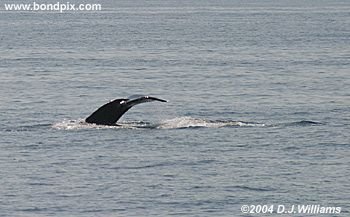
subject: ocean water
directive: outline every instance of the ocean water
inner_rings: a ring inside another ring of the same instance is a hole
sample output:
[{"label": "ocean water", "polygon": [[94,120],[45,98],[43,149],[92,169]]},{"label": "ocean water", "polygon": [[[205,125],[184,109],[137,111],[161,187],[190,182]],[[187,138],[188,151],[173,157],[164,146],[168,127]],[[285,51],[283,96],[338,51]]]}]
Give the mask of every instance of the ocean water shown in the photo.
[{"label": "ocean water", "polygon": [[[345,0],[287,1],[224,1],[172,1],[168,0],[136,1],[101,1],[103,11],[54,13],[50,12],[5,12],[1,1],[0,27],[0,216],[232,216],[258,216],[262,214],[245,214],[241,212],[241,205],[283,205],[287,207],[299,204],[341,207],[341,214],[325,214],[321,216],[349,216],[350,208],[350,2]],[[123,116],[118,127],[107,127],[84,124],[84,118],[110,100],[129,96],[135,94],[145,94],[165,99],[167,103],[152,102],[136,106]]]}]

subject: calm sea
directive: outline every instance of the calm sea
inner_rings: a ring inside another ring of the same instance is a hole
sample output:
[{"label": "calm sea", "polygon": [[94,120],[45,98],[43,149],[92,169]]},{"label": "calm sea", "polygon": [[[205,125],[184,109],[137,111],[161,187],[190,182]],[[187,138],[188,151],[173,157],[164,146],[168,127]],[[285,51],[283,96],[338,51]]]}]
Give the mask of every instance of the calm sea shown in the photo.
[{"label": "calm sea", "polygon": [[[278,205],[316,205],[341,208],[341,214],[325,214],[321,216],[350,216],[350,2],[346,0],[284,1],[235,0],[213,1],[172,1],[168,0],[136,1],[100,1],[103,11],[91,12],[5,12],[3,6],[4,0],[0,1],[0,216],[223,216],[261,216],[261,214],[242,214],[241,205],[275,205],[274,216]],[[151,103],[134,106],[120,121],[121,127],[99,127],[83,124],[83,120],[96,109],[110,100],[129,96],[134,94],[147,94],[168,100],[168,103]]]}]

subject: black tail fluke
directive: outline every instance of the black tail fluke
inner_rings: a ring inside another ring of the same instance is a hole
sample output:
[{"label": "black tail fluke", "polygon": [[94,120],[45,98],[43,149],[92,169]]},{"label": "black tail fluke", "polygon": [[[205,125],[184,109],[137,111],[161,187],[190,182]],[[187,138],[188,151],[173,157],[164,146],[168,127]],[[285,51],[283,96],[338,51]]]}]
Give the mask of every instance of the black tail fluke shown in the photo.
[{"label": "black tail fluke", "polygon": [[129,109],[135,105],[148,102],[157,101],[164,102],[168,102],[165,100],[154,97],[148,96],[132,96],[126,99],[116,99],[102,106],[93,113],[88,117],[84,120],[88,123],[98,124],[99,125],[116,125],[116,123],[124,113],[128,111]]}]

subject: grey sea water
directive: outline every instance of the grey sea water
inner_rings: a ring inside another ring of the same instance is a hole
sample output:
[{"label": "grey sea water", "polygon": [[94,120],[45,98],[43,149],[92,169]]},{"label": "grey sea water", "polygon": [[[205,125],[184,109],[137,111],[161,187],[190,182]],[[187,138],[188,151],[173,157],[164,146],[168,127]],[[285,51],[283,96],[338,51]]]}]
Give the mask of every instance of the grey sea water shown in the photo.
[{"label": "grey sea water", "polygon": [[[278,204],[287,206],[302,204],[341,207],[341,214],[324,214],[321,216],[350,216],[350,1],[327,1],[173,1],[167,0],[137,1],[101,1],[103,11],[58,13],[46,12],[9,12],[2,10],[5,1],[1,0],[0,28],[0,216],[250,216],[258,216],[262,214],[242,214],[241,205],[275,205],[274,216]],[[168,103],[151,103],[135,106],[122,118],[120,127],[98,127],[80,123],[91,113],[109,100],[134,94],[147,94],[166,99]]]}]

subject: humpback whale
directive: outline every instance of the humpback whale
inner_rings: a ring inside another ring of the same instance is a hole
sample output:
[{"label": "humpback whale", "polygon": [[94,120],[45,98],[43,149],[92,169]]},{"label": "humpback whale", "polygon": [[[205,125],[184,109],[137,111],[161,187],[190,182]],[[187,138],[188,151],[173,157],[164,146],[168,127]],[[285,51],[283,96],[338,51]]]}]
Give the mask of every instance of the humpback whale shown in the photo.
[{"label": "humpback whale", "polygon": [[154,97],[148,96],[133,95],[128,98],[116,99],[104,105],[99,108],[88,117],[85,120],[85,122],[100,125],[116,125],[116,122],[120,119],[122,115],[128,111],[129,109],[135,105],[148,102],[157,101],[164,102],[168,102],[165,100]]}]

